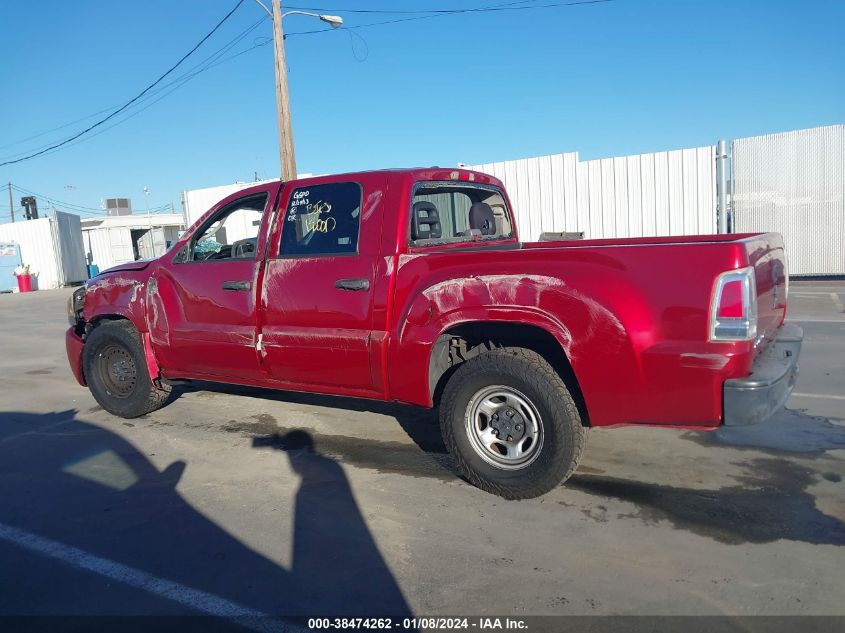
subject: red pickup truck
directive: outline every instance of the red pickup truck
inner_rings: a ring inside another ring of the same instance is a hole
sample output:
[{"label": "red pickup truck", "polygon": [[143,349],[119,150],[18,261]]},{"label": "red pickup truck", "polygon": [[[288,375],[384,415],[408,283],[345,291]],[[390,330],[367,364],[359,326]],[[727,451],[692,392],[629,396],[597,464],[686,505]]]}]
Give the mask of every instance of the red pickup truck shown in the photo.
[{"label": "red pickup truck", "polygon": [[774,233],[520,243],[511,206],[501,182],[486,174],[458,169],[431,168],[364,172],[260,184],[231,195],[212,208],[161,258],[120,265],[102,273],[71,295],[66,345],[72,372],[105,410],[122,417],[140,416],[164,405],[173,379],[196,379],[385,400],[438,408],[443,437],[460,473],[480,488],[512,499],[544,494],[573,473],[584,448],[586,427],[645,424],[701,429],[758,422],[782,406],[794,385],[803,331],[784,322],[788,284],[782,238]]}]

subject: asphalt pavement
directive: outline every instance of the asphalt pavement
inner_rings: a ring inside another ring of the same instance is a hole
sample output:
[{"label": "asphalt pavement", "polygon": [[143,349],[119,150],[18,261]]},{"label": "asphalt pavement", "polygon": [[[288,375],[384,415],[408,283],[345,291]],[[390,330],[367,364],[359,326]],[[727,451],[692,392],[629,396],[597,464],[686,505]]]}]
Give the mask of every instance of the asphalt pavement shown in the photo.
[{"label": "asphalt pavement", "polygon": [[583,463],[571,481],[540,499],[514,502],[488,495],[454,476],[430,411],[365,401],[200,384],[183,386],[168,407],[136,420],[117,419],[104,412],[70,374],[64,350],[65,302],[72,289],[0,296],[0,615],[205,614],[244,617],[263,614],[450,615],[622,614],[627,615],[845,615],[845,349],[845,284],[806,281],[790,287],[790,318],[805,328],[800,380],[786,410],[760,426],[703,432],[650,428],[591,430]]}]

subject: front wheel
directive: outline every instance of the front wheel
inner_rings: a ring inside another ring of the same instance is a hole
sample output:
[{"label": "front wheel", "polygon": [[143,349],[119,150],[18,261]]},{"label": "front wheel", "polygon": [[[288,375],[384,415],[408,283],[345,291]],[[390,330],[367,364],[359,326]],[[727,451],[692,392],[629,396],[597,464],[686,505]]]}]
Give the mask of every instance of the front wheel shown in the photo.
[{"label": "front wheel", "polygon": [[508,499],[532,498],[542,495],[570,477],[578,465],[585,443],[585,431],[577,408],[565,384],[554,370],[538,353],[522,348],[498,348],[470,359],[457,368],[446,385],[440,407],[440,422],[444,440],[460,474],[481,489]]},{"label": "front wheel", "polygon": [[97,402],[108,412],[124,418],[135,418],[160,408],[165,402],[171,389],[167,386],[158,387],[152,382],[147,368],[145,354],[140,336],[130,321],[122,320],[105,322],[94,328],[87,336],[83,354],[84,375],[91,392]]}]

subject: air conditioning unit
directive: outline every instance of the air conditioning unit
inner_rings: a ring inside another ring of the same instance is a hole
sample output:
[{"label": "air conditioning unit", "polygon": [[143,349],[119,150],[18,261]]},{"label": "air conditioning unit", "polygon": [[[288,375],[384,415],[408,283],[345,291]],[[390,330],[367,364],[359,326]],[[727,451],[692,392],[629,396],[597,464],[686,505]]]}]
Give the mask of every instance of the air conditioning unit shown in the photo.
[{"label": "air conditioning unit", "polygon": [[105,200],[106,211],[108,216],[123,216],[132,214],[131,200],[127,198],[110,198]]}]

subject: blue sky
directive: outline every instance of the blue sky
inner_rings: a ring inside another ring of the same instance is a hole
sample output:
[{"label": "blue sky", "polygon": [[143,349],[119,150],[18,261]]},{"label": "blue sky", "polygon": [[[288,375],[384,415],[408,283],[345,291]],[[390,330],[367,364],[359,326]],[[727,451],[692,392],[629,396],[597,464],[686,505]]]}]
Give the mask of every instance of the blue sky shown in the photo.
[{"label": "blue sky", "polygon": [[[298,171],[321,173],[384,167],[487,162],[571,151],[586,159],[709,144],[716,140],[845,122],[845,0],[676,0],[617,0],[594,5],[453,15],[357,29],[355,38],[343,30],[307,35],[294,33],[326,26],[311,17],[291,16],[284,21]],[[119,126],[56,153],[0,169],[0,180],[53,198],[96,209],[103,197],[131,197],[136,210],[144,210],[143,187],[149,187],[149,207],[178,202],[181,190],[279,175],[272,48],[266,44],[210,69]],[[15,142],[126,102],[180,58],[234,6],[236,0],[146,0],[139,2],[6,0],[0,38],[0,161],[64,138],[98,120],[96,116],[19,144]],[[376,0],[298,0],[284,4],[331,9],[352,26],[408,16],[343,12],[343,8],[407,10],[492,6],[506,0],[440,0],[425,3]],[[172,76],[177,76],[225,45],[265,15],[253,0],[246,0],[230,20]],[[226,54],[231,55],[266,41],[273,33],[267,19]],[[0,189],[0,219],[8,219],[8,193]],[[548,4],[560,0],[541,0],[523,4]]]}]

